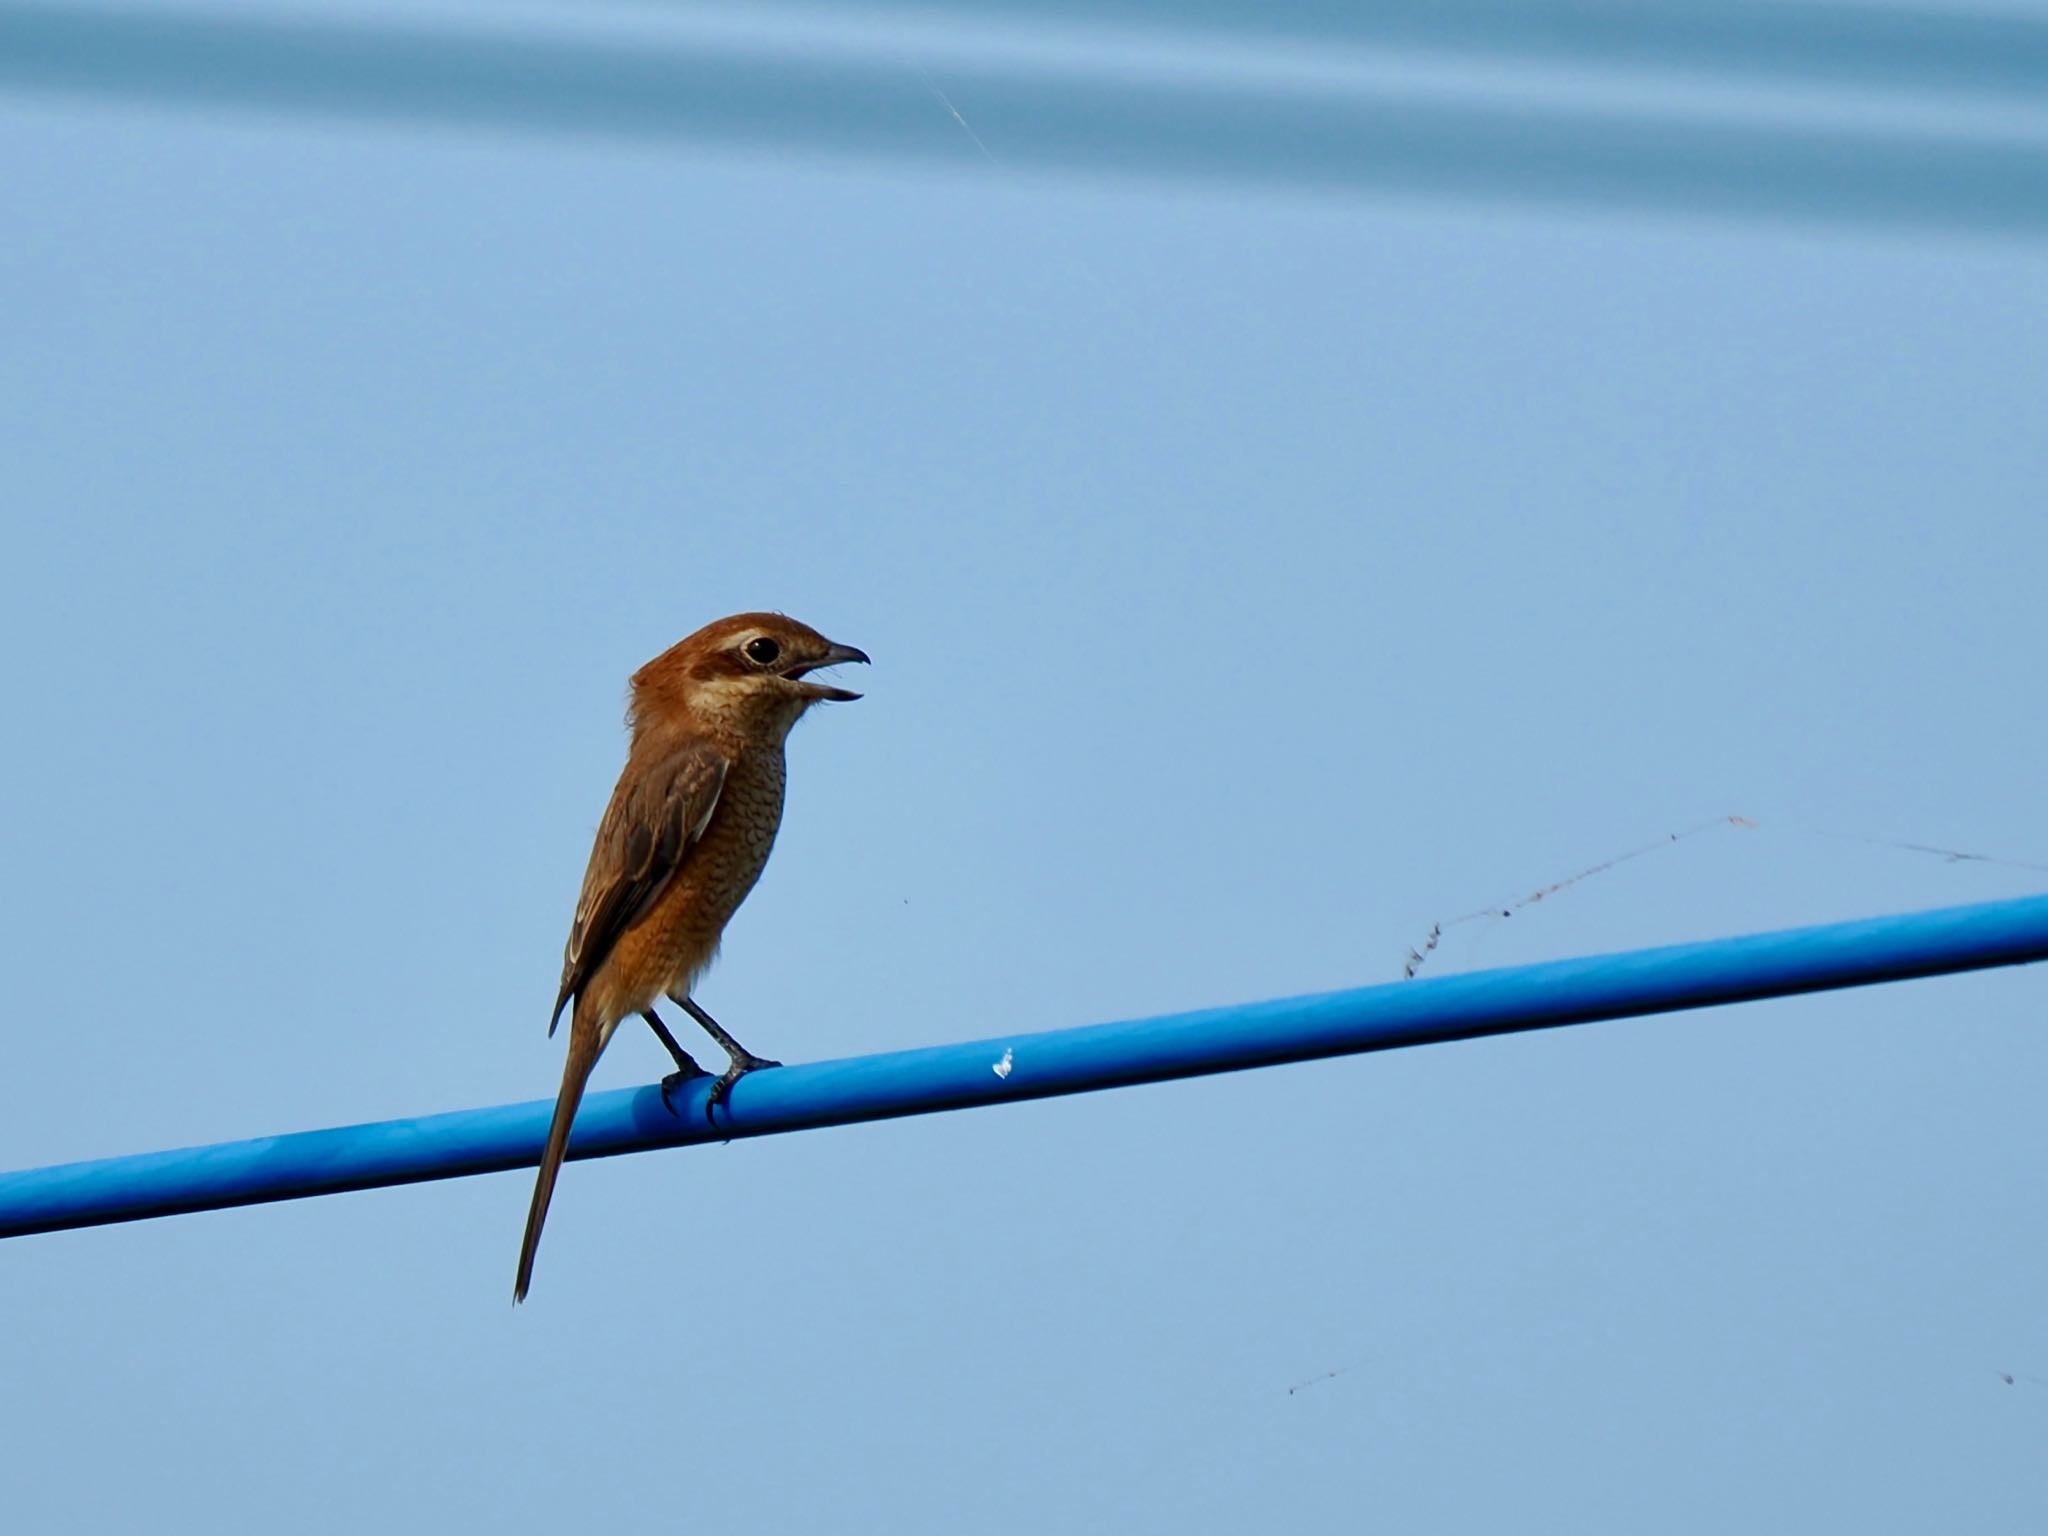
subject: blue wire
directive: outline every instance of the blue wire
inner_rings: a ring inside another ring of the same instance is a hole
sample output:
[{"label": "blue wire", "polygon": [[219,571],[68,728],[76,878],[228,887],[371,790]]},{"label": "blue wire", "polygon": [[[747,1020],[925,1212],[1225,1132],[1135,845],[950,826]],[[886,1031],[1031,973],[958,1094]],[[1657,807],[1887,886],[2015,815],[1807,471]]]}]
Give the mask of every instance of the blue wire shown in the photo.
[{"label": "blue wire", "polygon": [[[774,1069],[743,1078],[714,1130],[705,1123],[705,1084],[685,1084],[670,1112],[657,1086],[593,1094],[578,1115],[569,1157],[586,1158],[1001,1103],[1264,1066],[2048,959],[2048,894],[2007,901],[1378,986],[1329,994]],[[0,1237],[532,1166],[540,1154],[553,1104],[541,1101],[0,1174]]]}]

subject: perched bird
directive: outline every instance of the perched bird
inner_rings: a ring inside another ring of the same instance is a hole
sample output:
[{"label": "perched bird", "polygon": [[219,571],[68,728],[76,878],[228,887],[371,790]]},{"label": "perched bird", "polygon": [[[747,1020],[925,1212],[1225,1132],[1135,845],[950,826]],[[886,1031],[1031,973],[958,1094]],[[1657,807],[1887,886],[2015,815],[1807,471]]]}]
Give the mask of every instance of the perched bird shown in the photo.
[{"label": "perched bird", "polygon": [[723,929],[763,871],[781,820],[785,783],[784,741],[797,720],[817,701],[853,701],[859,694],[807,679],[817,669],[870,659],[860,650],[831,642],[806,625],[774,613],[745,613],[712,622],[642,667],[631,680],[629,757],[600,823],[569,936],[550,1034],[573,996],[566,1066],[529,1213],[515,1284],[515,1303],[529,1290],[535,1253],[575,1114],[590,1073],[619,1023],[638,1013],[651,1026],[678,1066],[662,1087],[704,1074],[653,1010],[664,995],[689,1012],[727,1053],[730,1065],[710,1090],[709,1114],[745,1072],[778,1064],[748,1052],[691,999],[691,988],[716,954]]}]

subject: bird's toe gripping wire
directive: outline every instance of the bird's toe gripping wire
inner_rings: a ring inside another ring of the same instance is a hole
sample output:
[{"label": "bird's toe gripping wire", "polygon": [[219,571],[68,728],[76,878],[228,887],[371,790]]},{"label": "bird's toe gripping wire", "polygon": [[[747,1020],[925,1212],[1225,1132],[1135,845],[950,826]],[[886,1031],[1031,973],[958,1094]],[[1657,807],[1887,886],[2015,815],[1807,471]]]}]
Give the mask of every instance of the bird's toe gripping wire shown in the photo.
[{"label": "bird's toe gripping wire", "polygon": [[734,1055],[728,1067],[711,1086],[706,1099],[706,1120],[716,1129],[715,1109],[726,1101],[733,1087],[744,1075],[757,1070],[782,1066],[779,1061],[755,1056],[742,1050]]},{"label": "bird's toe gripping wire", "polygon": [[734,1084],[748,1072],[782,1065],[779,1061],[755,1055],[742,1046],[706,1011],[687,996],[674,998],[706,1031],[729,1057],[729,1066],[711,1087],[706,1100],[707,1121],[716,1129],[715,1110],[726,1101]]},{"label": "bird's toe gripping wire", "polygon": [[643,1011],[643,1016],[675,1061],[677,1070],[664,1077],[660,1085],[664,1106],[672,1114],[676,1113],[671,1097],[676,1088],[689,1081],[709,1074],[675,1039],[664,1023],[652,1009]]}]

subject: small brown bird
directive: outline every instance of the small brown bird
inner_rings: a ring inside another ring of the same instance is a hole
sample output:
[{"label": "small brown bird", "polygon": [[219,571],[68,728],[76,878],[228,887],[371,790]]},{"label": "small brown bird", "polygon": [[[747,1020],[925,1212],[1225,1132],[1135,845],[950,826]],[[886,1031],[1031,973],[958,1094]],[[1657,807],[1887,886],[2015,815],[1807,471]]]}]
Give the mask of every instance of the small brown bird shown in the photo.
[{"label": "small brown bird", "polygon": [[576,1111],[593,1067],[619,1023],[637,1013],[646,1020],[677,1063],[663,1090],[703,1073],[653,1010],[664,995],[686,1010],[728,1054],[730,1065],[710,1090],[709,1113],[745,1072],[778,1064],[749,1053],[690,998],[692,986],[716,954],[724,926],[761,876],[780,823],[785,790],[785,737],[814,702],[856,700],[860,694],[806,679],[819,668],[870,660],[861,650],[831,642],[802,623],[774,613],[746,613],[712,622],[642,667],[631,679],[629,756],[599,827],[566,947],[562,977],[549,1033],[574,996],[566,1066],[530,1209],[515,1284],[515,1303],[528,1292],[536,1249]]}]

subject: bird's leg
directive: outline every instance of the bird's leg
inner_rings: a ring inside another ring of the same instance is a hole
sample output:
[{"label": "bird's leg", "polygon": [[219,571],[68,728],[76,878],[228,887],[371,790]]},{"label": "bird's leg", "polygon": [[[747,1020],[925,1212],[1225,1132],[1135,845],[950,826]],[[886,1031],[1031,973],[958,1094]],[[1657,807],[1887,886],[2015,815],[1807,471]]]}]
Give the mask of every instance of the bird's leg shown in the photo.
[{"label": "bird's leg", "polygon": [[656,1013],[649,1009],[643,1011],[643,1017],[672,1057],[677,1066],[679,1075],[684,1078],[707,1075],[705,1070],[687,1052],[679,1043]]},{"label": "bird's leg", "polygon": [[689,996],[673,999],[699,1023],[729,1057],[728,1068],[711,1087],[706,1104],[707,1118],[715,1125],[714,1110],[728,1095],[733,1085],[746,1073],[759,1069],[781,1066],[779,1061],[756,1056],[741,1045]]},{"label": "bird's leg", "polygon": [[657,1014],[650,1009],[643,1011],[643,1017],[671,1055],[678,1069],[662,1079],[661,1088],[664,1105],[673,1113],[670,1096],[674,1088],[691,1079],[709,1074],[680,1045]]},{"label": "bird's leg", "polygon": [[691,998],[686,996],[676,1000],[705,1030],[743,1072],[782,1065],[779,1061],[756,1056],[745,1048],[699,1005]]}]

